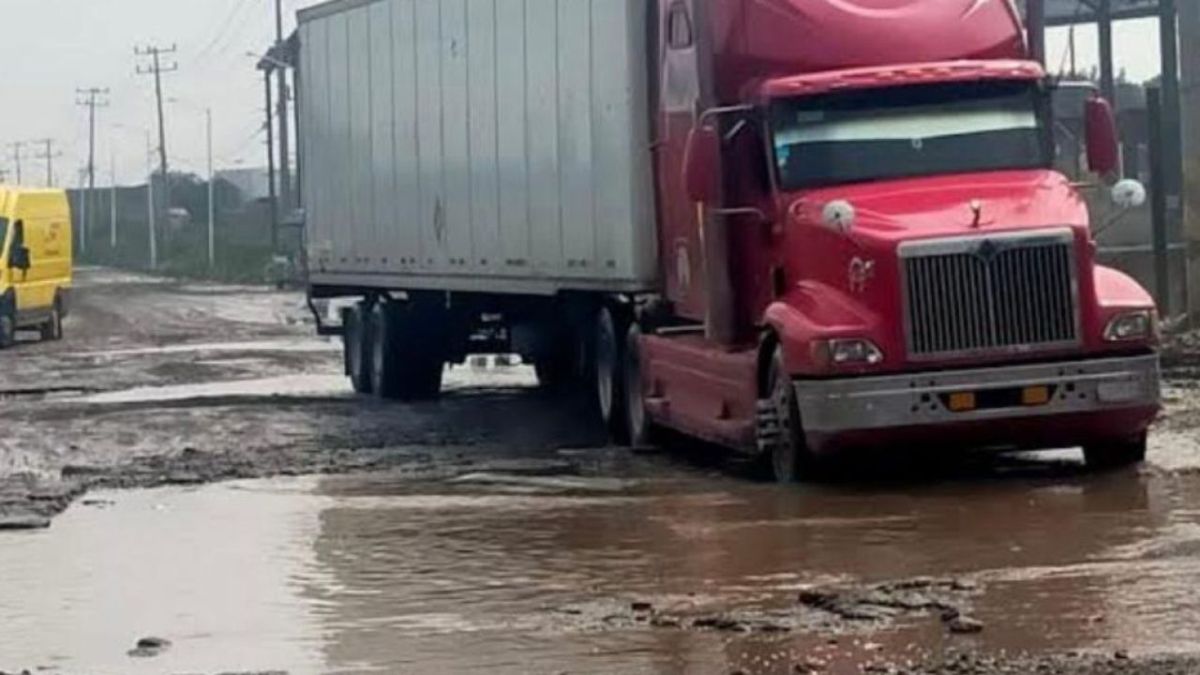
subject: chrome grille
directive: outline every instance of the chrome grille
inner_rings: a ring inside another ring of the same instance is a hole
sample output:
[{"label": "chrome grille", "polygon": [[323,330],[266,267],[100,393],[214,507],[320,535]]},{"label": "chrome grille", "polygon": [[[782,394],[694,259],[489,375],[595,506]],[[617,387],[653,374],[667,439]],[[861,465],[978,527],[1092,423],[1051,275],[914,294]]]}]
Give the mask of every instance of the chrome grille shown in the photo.
[{"label": "chrome grille", "polygon": [[1078,340],[1077,291],[1073,237],[1069,230],[1042,235],[1003,236],[916,243],[901,248],[904,269],[909,351],[915,357],[1008,350],[1073,343]]}]

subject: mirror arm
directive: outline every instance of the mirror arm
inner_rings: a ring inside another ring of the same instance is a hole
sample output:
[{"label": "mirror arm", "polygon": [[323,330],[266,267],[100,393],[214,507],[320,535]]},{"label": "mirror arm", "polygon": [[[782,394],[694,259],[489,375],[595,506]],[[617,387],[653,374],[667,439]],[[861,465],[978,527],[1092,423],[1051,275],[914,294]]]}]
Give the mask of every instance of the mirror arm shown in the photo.
[{"label": "mirror arm", "polygon": [[1121,209],[1117,212],[1110,215],[1104,224],[1094,229],[1092,234],[1093,238],[1097,238],[1123,220],[1133,209]]},{"label": "mirror arm", "polygon": [[753,105],[744,104],[733,106],[717,107],[706,109],[695,122],[695,127],[701,127],[707,124],[712,118],[731,114],[738,114],[751,112],[755,109]]}]

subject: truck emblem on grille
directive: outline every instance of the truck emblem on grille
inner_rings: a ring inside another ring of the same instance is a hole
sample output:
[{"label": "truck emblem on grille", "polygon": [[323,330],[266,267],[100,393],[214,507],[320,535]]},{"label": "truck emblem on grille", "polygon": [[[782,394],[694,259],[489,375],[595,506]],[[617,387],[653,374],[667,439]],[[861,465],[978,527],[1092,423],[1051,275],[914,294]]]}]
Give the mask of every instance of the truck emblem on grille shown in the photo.
[{"label": "truck emblem on grille", "polygon": [[993,240],[987,239],[982,242],[975,250],[975,255],[984,262],[989,264],[995,260],[1004,249]]},{"label": "truck emblem on grille", "polygon": [[865,292],[870,281],[874,278],[876,265],[875,261],[855,257],[850,263],[848,277],[850,290],[855,293],[861,294]]}]

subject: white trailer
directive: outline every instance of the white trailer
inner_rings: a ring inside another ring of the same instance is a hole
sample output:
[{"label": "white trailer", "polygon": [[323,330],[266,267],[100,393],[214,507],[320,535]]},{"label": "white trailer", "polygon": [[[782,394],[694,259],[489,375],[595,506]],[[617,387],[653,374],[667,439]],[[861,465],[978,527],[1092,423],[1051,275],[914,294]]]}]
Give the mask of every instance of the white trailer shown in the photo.
[{"label": "white trailer", "polygon": [[654,288],[658,268],[646,78],[647,13],[644,0],[337,0],[300,11],[298,78],[302,184],[312,285],[344,288],[476,292],[551,295],[565,291],[634,292]]},{"label": "white trailer", "polygon": [[590,375],[596,379],[603,414],[621,403],[616,374],[633,296],[657,290],[659,271],[647,58],[653,15],[645,0],[336,0],[302,10],[295,42],[302,200],[305,214],[310,292],[314,298],[356,297],[362,300],[342,314],[347,369],[358,391],[407,400],[437,395],[445,362],[461,362],[470,352],[511,351],[534,363],[547,384]]}]

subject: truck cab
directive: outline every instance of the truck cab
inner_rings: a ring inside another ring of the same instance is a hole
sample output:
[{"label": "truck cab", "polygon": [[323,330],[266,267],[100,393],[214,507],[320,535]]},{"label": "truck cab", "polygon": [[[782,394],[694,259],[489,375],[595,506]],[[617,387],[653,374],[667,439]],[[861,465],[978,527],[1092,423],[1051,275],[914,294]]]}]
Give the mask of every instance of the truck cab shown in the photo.
[{"label": "truck cab", "polygon": [[62,322],[68,309],[68,299],[72,282],[73,246],[70,208],[65,192],[60,190],[0,187],[0,348],[13,346],[18,329],[37,330],[44,340],[57,340],[62,338]]},{"label": "truck cab", "polygon": [[[707,278],[702,294],[707,343],[726,342],[723,358],[730,368],[749,368],[736,354],[753,354],[757,404],[749,426],[750,393],[729,389],[706,402],[682,390],[718,392],[672,366],[700,344],[643,336],[639,397],[647,423],[686,428],[759,453],[779,481],[795,480],[819,456],[858,448],[939,446],[1003,451],[1083,446],[1089,463],[1108,467],[1143,460],[1147,430],[1159,410],[1156,310],[1153,299],[1128,276],[1097,264],[1088,209],[1080,191],[1112,184],[1114,199],[1125,208],[1144,202],[1144,189],[1130,181],[1116,182],[1117,142],[1111,106],[1095,96],[1087,104],[1089,160],[1097,185],[1077,186],[1056,170],[1052,84],[1040,65],[1025,57],[1018,18],[1005,3],[895,3],[887,18],[860,3],[810,3],[782,0],[730,7],[690,5],[721,36],[722,20],[747,31],[811,33],[818,24],[842,46],[776,41],[769,59],[751,38],[711,42],[715,93],[722,90],[692,126],[682,153],[682,188],[705,211],[696,248],[707,261],[722,257],[729,263]],[[699,407],[722,410],[720,424],[684,412]],[[767,5],[774,13],[774,26],[756,22]]]}]

